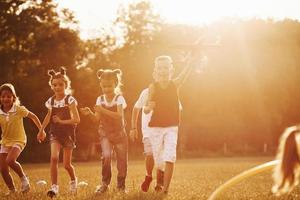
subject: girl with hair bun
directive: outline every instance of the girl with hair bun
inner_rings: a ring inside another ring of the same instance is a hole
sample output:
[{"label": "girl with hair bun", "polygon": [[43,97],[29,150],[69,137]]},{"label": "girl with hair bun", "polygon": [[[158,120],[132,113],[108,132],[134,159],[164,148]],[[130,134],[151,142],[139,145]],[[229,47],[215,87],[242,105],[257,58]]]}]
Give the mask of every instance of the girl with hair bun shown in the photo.
[{"label": "girl with hair bun", "polygon": [[41,132],[45,129],[48,124],[50,124],[50,132],[49,130],[50,137],[51,153],[50,164],[50,168],[51,180],[52,184],[50,189],[47,193],[48,196],[52,197],[57,195],[59,191],[59,188],[57,180],[59,156],[60,150],[63,149],[63,161],[64,167],[68,173],[71,179],[70,184],[70,192],[75,195],[77,191],[77,179],[75,173],[74,167],[71,162],[73,149],[75,148],[75,132],[76,126],[80,121],[80,119],[77,108],[77,102],[75,98],[71,95],[71,82],[69,78],[66,73],[66,69],[63,67],[61,67],[59,72],[54,71],[53,69],[48,71],[49,77],[50,75],[49,84],[54,93],[54,95],[47,100],[45,104],[48,110],[48,112],[43,121]]},{"label": "girl with hair bun", "polygon": [[125,130],[124,110],[127,106],[124,98],[121,94],[120,85],[121,87],[121,78],[122,72],[118,69],[114,70],[108,69],[99,69],[96,76],[99,78],[103,95],[99,96],[96,101],[95,112],[92,112],[90,108],[86,107],[80,109],[81,113],[90,117],[95,122],[99,123],[98,133],[99,135],[102,152],[102,185],[96,189],[96,194],[100,194],[104,193],[109,189],[109,185],[111,181],[111,166],[112,150],[116,151],[117,167],[118,172],[117,177],[117,187],[118,191],[125,192],[125,181],[127,173],[127,160],[128,146],[127,136]]}]

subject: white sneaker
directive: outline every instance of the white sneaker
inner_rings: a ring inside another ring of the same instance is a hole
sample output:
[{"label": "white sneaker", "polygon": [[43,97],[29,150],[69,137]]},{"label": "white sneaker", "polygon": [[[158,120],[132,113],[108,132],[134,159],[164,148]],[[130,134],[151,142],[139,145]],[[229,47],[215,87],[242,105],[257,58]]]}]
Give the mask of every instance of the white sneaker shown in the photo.
[{"label": "white sneaker", "polygon": [[70,181],[70,191],[72,194],[76,194],[77,192],[77,178],[75,178],[75,180]]},{"label": "white sneaker", "polygon": [[100,186],[97,186],[95,193],[96,195],[100,195],[103,194],[109,190],[109,186],[104,184]]},{"label": "white sneaker", "polygon": [[48,189],[47,196],[50,196],[48,197],[52,198],[58,194],[59,190],[59,186],[55,184],[53,184],[49,190]]},{"label": "white sneaker", "polygon": [[30,189],[30,185],[28,177],[25,176],[21,178],[21,192],[23,193],[27,193]]}]

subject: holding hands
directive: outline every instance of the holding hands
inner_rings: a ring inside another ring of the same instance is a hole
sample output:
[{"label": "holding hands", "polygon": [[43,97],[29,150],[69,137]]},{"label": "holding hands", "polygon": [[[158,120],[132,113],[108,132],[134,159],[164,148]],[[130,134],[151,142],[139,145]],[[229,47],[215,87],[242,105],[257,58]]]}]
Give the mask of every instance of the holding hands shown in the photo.
[{"label": "holding hands", "polygon": [[46,136],[46,132],[44,130],[40,130],[38,134],[37,135],[37,141],[40,143],[45,140]]}]

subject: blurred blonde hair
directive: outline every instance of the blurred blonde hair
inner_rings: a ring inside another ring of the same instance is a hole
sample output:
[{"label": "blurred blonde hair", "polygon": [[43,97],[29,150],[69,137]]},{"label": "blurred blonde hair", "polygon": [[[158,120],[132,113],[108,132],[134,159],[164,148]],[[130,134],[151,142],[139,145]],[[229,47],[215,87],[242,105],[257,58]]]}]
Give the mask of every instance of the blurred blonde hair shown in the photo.
[{"label": "blurred blonde hair", "polygon": [[169,61],[173,69],[173,61],[171,57],[166,55],[160,55],[162,56],[157,56],[155,59],[155,67],[156,67],[158,62],[161,61]]},{"label": "blurred blonde hair", "polygon": [[286,129],[280,138],[280,142],[277,155],[277,159],[279,160],[279,164],[275,168],[273,173],[274,185],[272,189],[273,193],[277,195],[285,194],[289,192],[298,184],[300,159],[297,147],[296,135],[300,133],[300,130],[295,126]]},{"label": "blurred blonde hair", "polygon": [[[9,83],[5,83],[1,85],[0,88],[0,93],[1,95],[2,91],[8,91],[12,93],[14,100],[14,104],[16,105],[20,105],[20,101],[16,94],[15,89],[13,85]],[[2,106],[1,103],[0,101],[0,106]]]}]

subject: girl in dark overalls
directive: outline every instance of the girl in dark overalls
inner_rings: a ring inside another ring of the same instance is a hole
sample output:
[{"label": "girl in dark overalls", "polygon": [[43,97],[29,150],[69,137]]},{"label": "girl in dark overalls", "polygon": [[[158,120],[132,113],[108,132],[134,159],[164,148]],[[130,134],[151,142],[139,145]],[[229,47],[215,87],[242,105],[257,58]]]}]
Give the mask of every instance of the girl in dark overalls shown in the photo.
[{"label": "girl in dark overalls", "polygon": [[48,196],[52,197],[58,194],[59,188],[57,182],[57,177],[59,157],[60,150],[63,148],[63,160],[64,166],[68,173],[71,179],[70,184],[70,192],[74,194],[77,190],[77,179],[75,175],[75,171],[73,166],[71,163],[72,153],[75,146],[75,129],[80,120],[77,108],[77,102],[75,98],[70,95],[70,80],[66,74],[66,70],[62,67],[59,72],[55,72],[54,70],[50,70],[48,73],[50,77],[49,83],[54,93],[54,95],[48,99],[45,105],[48,109],[48,112],[43,122],[41,130],[42,132],[50,122],[50,134],[51,156],[50,162],[51,178],[52,185],[50,189],[47,193]]},{"label": "girl in dark overalls", "polygon": [[126,107],[126,103],[124,97],[120,93],[121,70],[111,70],[107,69],[105,70],[98,70],[97,75],[100,80],[100,84],[103,94],[97,98],[95,109],[95,114],[87,107],[81,109],[82,113],[91,117],[95,121],[99,122],[99,127],[98,132],[100,137],[100,141],[102,152],[102,185],[96,189],[96,194],[100,194],[106,192],[111,181],[111,164],[112,150],[114,150],[116,154],[117,166],[118,173],[117,178],[117,190],[125,192],[125,181],[127,173],[127,155],[128,151],[127,142],[127,136],[125,130],[124,110]]}]

